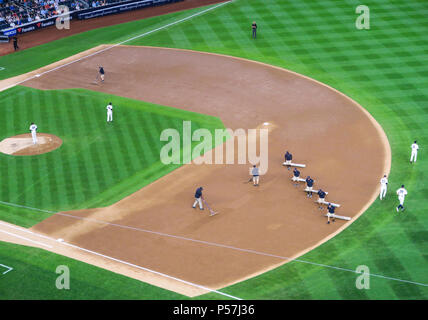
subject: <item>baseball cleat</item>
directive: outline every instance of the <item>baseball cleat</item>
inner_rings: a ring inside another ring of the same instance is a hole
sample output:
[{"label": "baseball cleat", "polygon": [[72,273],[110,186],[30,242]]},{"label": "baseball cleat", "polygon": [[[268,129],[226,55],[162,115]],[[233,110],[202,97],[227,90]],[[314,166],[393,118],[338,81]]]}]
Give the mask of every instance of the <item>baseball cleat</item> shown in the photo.
[{"label": "baseball cleat", "polygon": [[398,213],[399,210],[397,206],[396,210]]}]

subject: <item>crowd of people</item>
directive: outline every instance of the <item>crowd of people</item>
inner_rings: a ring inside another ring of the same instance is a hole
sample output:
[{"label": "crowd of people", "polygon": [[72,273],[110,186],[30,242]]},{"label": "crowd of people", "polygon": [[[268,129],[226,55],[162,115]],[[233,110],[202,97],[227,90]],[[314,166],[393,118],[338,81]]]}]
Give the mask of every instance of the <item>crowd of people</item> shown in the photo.
[{"label": "crowd of people", "polygon": [[44,0],[0,0],[0,30],[18,26],[35,21],[42,20],[64,13],[60,6],[67,6],[69,12],[89,8],[99,7],[116,2],[120,2],[125,0]]}]

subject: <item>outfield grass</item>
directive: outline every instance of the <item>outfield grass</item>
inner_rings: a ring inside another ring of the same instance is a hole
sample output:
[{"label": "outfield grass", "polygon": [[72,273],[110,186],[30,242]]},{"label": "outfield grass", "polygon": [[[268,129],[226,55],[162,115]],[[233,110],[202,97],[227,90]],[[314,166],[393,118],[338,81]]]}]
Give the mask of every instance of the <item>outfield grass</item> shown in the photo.
[{"label": "outfield grass", "polygon": [[[428,129],[424,126],[428,119],[428,19],[428,3],[421,1],[370,0],[364,3],[371,9],[371,30],[359,30],[355,29],[355,8],[362,3],[355,0],[289,1],[236,0],[222,8],[135,41],[131,44],[173,47],[221,53],[261,61],[296,71],[325,83],[345,93],[366,108],[384,128],[390,142],[392,153],[392,166],[387,199],[381,202],[377,200],[364,215],[336,237],[302,257],[303,261],[355,270],[358,265],[367,265],[372,273],[422,283],[426,286],[371,276],[370,290],[359,290],[355,288],[356,273],[300,262],[293,262],[254,278],[224,289],[228,293],[246,299],[427,299],[428,295],[428,243],[428,211],[426,173],[428,169],[426,146],[428,142]],[[407,209],[404,214],[397,215],[394,208],[398,204],[394,192],[403,182],[409,192],[405,205]],[[415,165],[409,165],[410,146],[415,138],[420,145],[419,160]],[[65,55],[72,44],[73,39],[64,39],[57,56]],[[259,27],[257,40],[251,39],[250,25],[254,19]],[[27,53],[40,53],[43,48],[32,48]],[[43,59],[36,61],[39,66],[52,61]],[[8,58],[0,57],[0,66],[4,65]],[[219,298],[210,294],[201,298]],[[117,39],[108,37],[113,43]]]},{"label": "outfield grass", "polygon": [[[177,168],[178,164],[164,165],[160,160],[160,151],[166,142],[160,141],[161,132],[168,127],[182,132],[183,120],[191,121],[192,132],[199,128],[206,128],[213,132],[217,128],[225,128],[219,118],[110,95],[79,89],[45,91],[24,87],[15,87],[0,93],[0,111],[3,115],[0,121],[0,139],[27,132],[30,123],[35,122],[38,126],[38,131],[56,135],[63,140],[63,145],[54,151],[35,157],[0,154],[0,171],[1,175],[0,194],[1,201],[29,207],[53,211],[60,211],[107,206],[114,203]],[[0,204],[0,219],[22,226],[29,227],[49,216],[49,213],[18,208]],[[111,101],[114,107],[114,122],[106,123],[106,105]]]},{"label": "outfield grass", "polygon": [[[85,264],[73,259],[51,253],[41,249],[0,242],[0,262],[14,269],[5,274],[6,268],[0,266],[0,299],[76,299],[113,299],[117,300],[128,299],[185,299],[185,297],[157,287],[93,266]],[[56,280],[64,272],[56,273],[57,266],[67,266],[70,272],[70,288],[59,290],[56,286]],[[37,285],[33,284],[35,279],[37,279]]]}]

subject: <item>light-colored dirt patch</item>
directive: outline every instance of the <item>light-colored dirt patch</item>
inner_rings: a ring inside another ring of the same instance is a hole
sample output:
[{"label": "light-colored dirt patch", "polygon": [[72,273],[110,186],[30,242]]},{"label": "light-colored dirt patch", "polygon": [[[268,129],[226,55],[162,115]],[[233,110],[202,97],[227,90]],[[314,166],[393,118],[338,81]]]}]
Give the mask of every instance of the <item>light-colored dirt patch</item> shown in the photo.
[{"label": "light-colored dirt patch", "polygon": [[0,152],[10,155],[20,156],[24,156],[37,155],[49,152],[54,150],[58,148],[62,145],[62,140],[58,137],[54,135],[50,134],[42,133],[37,133],[37,143],[34,145],[31,134],[23,134],[12,137],[6,138],[0,142]]}]

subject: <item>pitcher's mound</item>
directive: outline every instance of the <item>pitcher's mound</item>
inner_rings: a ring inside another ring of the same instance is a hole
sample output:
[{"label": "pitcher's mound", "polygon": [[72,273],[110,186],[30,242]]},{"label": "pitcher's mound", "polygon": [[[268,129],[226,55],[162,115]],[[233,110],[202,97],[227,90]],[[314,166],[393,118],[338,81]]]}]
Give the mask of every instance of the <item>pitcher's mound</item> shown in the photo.
[{"label": "pitcher's mound", "polygon": [[62,145],[62,140],[58,137],[54,135],[43,133],[37,133],[37,144],[33,144],[31,133],[23,134],[11,137],[5,139],[0,142],[0,152],[11,155],[23,156],[24,155],[36,155],[46,153],[54,150],[58,148]]}]

